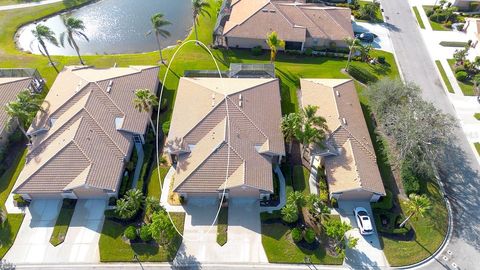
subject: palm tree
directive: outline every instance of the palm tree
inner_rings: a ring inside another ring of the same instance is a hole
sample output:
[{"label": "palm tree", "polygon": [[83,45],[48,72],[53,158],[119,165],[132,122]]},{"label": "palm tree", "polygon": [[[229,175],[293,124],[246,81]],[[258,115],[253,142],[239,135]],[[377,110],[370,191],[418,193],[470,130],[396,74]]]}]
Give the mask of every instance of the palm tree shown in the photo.
[{"label": "palm tree", "polygon": [[282,218],[282,220],[288,223],[293,223],[297,221],[299,217],[299,213],[298,208],[296,205],[296,204],[291,203],[287,203],[281,210]]},{"label": "palm tree", "polygon": [[359,49],[361,59],[365,62],[369,60],[370,56],[371,48],[372,50],[372,45],[370,44],[366,45],[360,44]]},{"label": "palm tree", "polygon": [[[158,99],[156,95],[152,93],[149,89],[137,89],[135,92],[134,105],[135,109],[136,109],[140,112],[146,112],[150,114],[153,108],[153,107],[158,106]],[[149,115],[150,124],[151,124],[154,133],[155,133],[155,129],[153,121]]]},{"label": "palm tree", "polygon": [[276,57],[277,51],[280,48],[285,48],[285,41],[278,38],[278,34],[274,31],[267,35],[266,44],[270,47],[271,55],[270,60],[272,64],[274,62]]},{"label": "palm tree", "polygon": [[42,100],[39,95],[35,94],[28,90],[23,90],[17,95],[16,100],[10,102],[6,104],[4,108],[7,114],[11,120],[15,122],[25,136],[29,138],[25,130],[26,128],[31,122],[35,116],[38,110],[42,110],[41,106]]},{"label": "palm tree", "polygon": [[410,199],[407,203],[407,207],[409,215],[399,226],[399,227],[403,227],[409,219],[418,214],[419,215],[423,217],[423,216],[427,210],[431,209],[431,203],[429,199],[425,194],[421,195],[418,195],[413,193],[409,195],[409,199]]},{"label": "palm tree", "polygon": [[83,59],[81,57],[79,48],[75,40],[75,37],[79,37],[84,39],[88,42],[89,40],[87,36],[83,31],[85,31],[85,27],[82,20],[71,17],[62,16],[62,20],[66,28],[65,32],[61,33],[60,37],[60,41],[62,48],[66,38],[69,45],[75,50],[79,58],[81,65],[84,65]]},{"label": "palm tree", "polygon": [[130,202],[125,198],[123,198],[118,200],[117,199],[115,211],[119,218],[126,220],[130,219],[135,216],[136,212],[137,214],[137,208],[136,210]]},{"label": "palm tree", "polygon": [[325,140],[326,136],[324,129],[316,127],[310,124],[306,124],[300,134],[299,133],[299,138],[302,144],[302,158],[303,158],[307,149],[309,145],[313,144],[322,145],[322,142]]},{"label": "palm tree", "polygon": [[48,51],[46,47],[46,45],[45,41],[47,41],[56,46],[58,46],[59,45],[57,40],[53,31],[50,30],[50,28],[44,25],[40,24],[38,24],[35,29],[32,30],[32,33],[39,44],[39,49],[42,54],[42,55],[46,55],[51,65],[53,66],[57,73],[59,73],[59,71],[52,60]]},{"label": "palm tree", "polygon": [[317,116],[316,114],[318,110],[318,106],[308,105],[303,108],[302,112],[302,116],[306,125],[311,124],[315,126],[326,130],[327,128],[326,123],[326,119],[320,116]]},{"label": "palm tree", "polygon": [[151,21],[153,29],[153,30],[148,33],[147,35],[152,33],[153,32],[154,32],[157,42],[157,44],[159,48],[160,59],[163,64],[164,62],[162,53],[162,49],[160,41],[160,36],[164,37],[165,38],[170,36],[170,32],[162,28],[164,27],[171,24],[171,22],[170,22],[164,18],[164,15],[160,13],[156,13],[151,17]]},{"label": "palm tree", "polygon": [[205,16],[206,15],[210,17],[211,16],[209,12],[208,13],[207,8],[210,8],[210,4],[204,0],[192,0],[193,12],[193,23],[194,27],[195,35],[196,40],[198,41],[198,38],[197,27],[199,15]]},{"label": "palm tree", "polygon": [[125,196],[126,200],[130,202],[134,208],[139,209],[140,209],[145,199],[141,191],[137,189],[131,189],[126,192],[124,198]]},{"label": "palm tree", "polygon": [[349,48],[349,53],[347,63],[345,69],[345,71],[349,72],[348,71],[352,56],[353,56],[360,47],[361,46],[361,42],[355,37],[354,39],[350,38],[346,38],[345,41],[347,45]]},{"label": "palm tree", "polygon": [[285,138],[285,139],[289,145],[289,149],[288,153],[291,153],[293,142],[293,140],[301,127],[301,118],[299,114],[295,113],[290,113],[282,118],[281,127],[281,129]]}]

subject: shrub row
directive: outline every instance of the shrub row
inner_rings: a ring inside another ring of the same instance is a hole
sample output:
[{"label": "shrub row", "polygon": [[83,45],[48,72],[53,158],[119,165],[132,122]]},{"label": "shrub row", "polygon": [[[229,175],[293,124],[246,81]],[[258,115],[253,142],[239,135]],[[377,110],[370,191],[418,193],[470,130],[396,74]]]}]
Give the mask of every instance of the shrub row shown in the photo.
[{"label": "shrub row", "polygon": [[366,69],[362,67],[351,64],[348,69],[348,73],[354,78],[359,81],[365,84],[372,83],[378,81],[378,78]]}]

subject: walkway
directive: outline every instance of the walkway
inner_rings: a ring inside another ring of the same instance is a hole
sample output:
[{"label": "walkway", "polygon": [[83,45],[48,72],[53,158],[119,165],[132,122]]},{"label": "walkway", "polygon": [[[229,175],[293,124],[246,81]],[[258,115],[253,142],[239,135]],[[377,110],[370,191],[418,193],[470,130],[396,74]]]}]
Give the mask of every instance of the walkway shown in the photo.
[{"label": "walkway", "polygon": [[144,158],[143,144],[141,142],[137,141],[135,141],[135,147],[137,154],[137,161],[135,166],[135,170],[131,187],[132,189],[137,188],[138,180],[143,166]]},{"label": "walkway", "polygon": [[17,9],[24,8],[32,7],[50,4],[64,1],[62,0],[46,0],[42,1],[28,3],[11,5],[1,6],[0,7],[0,11]]},{"label": "walkway", "polygon": [[262,212],[268,212],[270,213],[276,210],[280,210],[286,203],[286,184],[285,179],[281,170],[279,166],[277,166],[279,165],[275,166],[274,171],[277,175],[279,180],[280,190],[280,201],[278,205],[274,207],[261,207],[260,210]]},{"label": "walkway", "polygon": [[165,208],[167,212],[185,212],[185,211],[184,207],[180,205],[180,206],[171,205],[168,203],[168,199],[171,181],[172,181],[175,170],[174,166],[171,166],[167,174],[164,179],[161,192],[160,204]]},{"label": "walkway", "polygon": [[309,183],[310,193],[318,195],[319,194],[318,187],[318,183],[317,178],[318,168],[320,168],[320,156],[313,156],[312,159],[313,159],[311,168],[310,172]]}]

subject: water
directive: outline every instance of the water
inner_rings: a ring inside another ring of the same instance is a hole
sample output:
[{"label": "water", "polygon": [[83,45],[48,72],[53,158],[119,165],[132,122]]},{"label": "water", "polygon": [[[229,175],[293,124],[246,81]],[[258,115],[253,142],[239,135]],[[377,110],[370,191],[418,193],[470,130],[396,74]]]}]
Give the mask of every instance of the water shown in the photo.
[{"label": "water", "polygon": [[[163,13],[166,19],[173,23],[163,28],[170,32],[170,37],[161,39],[162,48],[176,44],[178,40],[184,39],[192,26],[192,15],[191,0],[103,0],[66,13],[70,16],[83,20],[86,27],[85,33],[91,41],[88,42],[80,38],[75,38],[82,54],[110,54],[129,53],[150,52],[158,49],[154,34],[146,35],[151,29],[150,17],[157,12]],[[33,23],[19,29],[17,36],[17,44],[20,49],[40,55],[37,42],[31,42],[35,40],[31,31],[36,27]],[[40,22],[53,30],[58,38],[65,29],[61,17],[57,15]],[[48,52],[52,55],[76,55],[75,50],[69,46],[65,39],[65,47],[57,47],[51,44],[47,43]]]}]

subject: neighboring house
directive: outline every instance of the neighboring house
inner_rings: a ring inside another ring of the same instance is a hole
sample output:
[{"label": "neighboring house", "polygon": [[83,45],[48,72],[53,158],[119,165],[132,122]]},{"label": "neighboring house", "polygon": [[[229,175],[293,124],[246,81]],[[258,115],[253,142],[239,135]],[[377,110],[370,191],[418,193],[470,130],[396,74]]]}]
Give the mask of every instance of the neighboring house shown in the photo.
[{"label": "neighboring house", "polygon": [[308,47],[320,48],[325,47],[346,46],[345,39],[353,36],[351,21],[351,10],[347,8],[328,6],[312,3],[305,3],[287,0],[283,1],[267,0],[231,0],[230,5],[225,7],[220,14],[214,36],[216,45],[234,48],[251,48],[257,46],[268,49],[266,42],[267,35],[273,31],[277,32],[280,39],[285,40],[285,50],[302,50]]},{"label": "neighboring house", "polygon": [[479,53],[475,54],[470,54],[473,56],[480,54],[480,46],[478,46],[478,43],[480,39],[480,19],[476,18],[467,18],[463,29],[466,33],[467,37],[472,41],[471,47]]},{"label": "neighboring house", "polygon": [[448,1],[452,3],[452,6],[458,7],[459,11],[470,12],[474,12],[479,10],[480,4],[480,0],[449,0],[451,1]]},{"label": "neighboring house", "polygon": [[124,170],[124,165],[129,159],[134,143],[134,139],[142,141],[148,125],[150,114],[136,110],[133,103],[135,89],[149,89],[156,94],[158,85],[158,67],[148,66],[133,66],[126,68],[97,69],[92,67],[80,67],[70,66],[61,71],[47,95],[40,111],[27,132],[31,138],[25,165],[12,191],[27,198],[101,198],[117,195]]},{"label": "neighboring house", "polygon": [[[41,92],[43,88],[44,83],[39,74],[35,69],[0,69],[0,104],[3,106],[12,101],[16,100],[17,95],[24,90],[29,90],[33,92]],[[8,137],[15,127],[15,123],[9,123],[9,117],[3,107],[0,110],[0,147],[3,147],[8,138]]]},{"label": "neighboring house", "polygon": [[317,114],[325,118],[329,131],[324,148],[314,149],[312,155],[317,155],[321,157],[321,162],[324,166],[331,197],[342,200],[368,200],[374,202],[386,194],[376,161],[376,157],[354,84],[353,80],[347,79],[301,79],[301,100],[303,106],[311,105],[318,106]]},{"label": "neighboring house", "polygon": [[284,141],[280,127],[281,119],[279,79],[243,78],[190,78],[182,77],[179,83],[170,129],[166,144],[166,152],[176,168],[173,178],[173,191],[184,197],[195,196],[221,196],[225,187],[227,197],[243,197],[266,198],[274,192],[272,164],[278,164],[285,155]]}]

